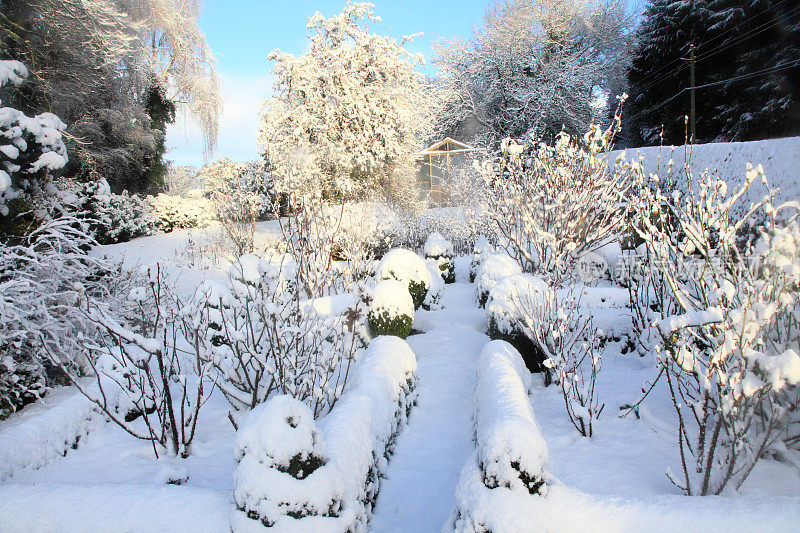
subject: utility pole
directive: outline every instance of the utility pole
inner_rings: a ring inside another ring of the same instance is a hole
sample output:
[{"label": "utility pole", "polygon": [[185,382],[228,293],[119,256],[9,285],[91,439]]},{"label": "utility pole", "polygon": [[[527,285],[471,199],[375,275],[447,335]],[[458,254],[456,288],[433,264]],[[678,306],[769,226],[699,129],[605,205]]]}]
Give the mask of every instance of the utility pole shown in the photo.
[{"label": "utility pole", "polygon": [[690,94],[690,131],[691,135],[690,139],[692,143],[695,141],[696,133],[696,111],[695,88],[695,48],[694,43],[690,43],[690,87],[691,85]]}]

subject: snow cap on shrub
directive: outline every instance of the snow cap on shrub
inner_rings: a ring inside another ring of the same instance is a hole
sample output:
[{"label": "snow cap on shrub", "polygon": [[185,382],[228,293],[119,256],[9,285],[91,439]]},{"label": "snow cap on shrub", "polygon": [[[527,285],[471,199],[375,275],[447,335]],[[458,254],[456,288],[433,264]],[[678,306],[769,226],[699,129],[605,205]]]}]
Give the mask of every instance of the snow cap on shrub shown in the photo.
[{"label": "snow cap on shrub", "polygon": [[373,290],[373,299],[370,307],[370,311],[387,311],[391,317],[403,315],[414,317],[414,306],[413,301],[407,287],[402,283],[393,279],[387,279],[379,282]]},{"label": "snow cap on shrub", "polygon": [[510,257],[504,254],[491,254],[484,262],[478,271],[476,281],[476,289],[478,301],[480,305],[484,305],[490,291],[498,281],[507,276],[515,274],[521,273],[521,269],[518,263]]},{"label": "snow cap on shrub", "polygon": [[486,304],[487,319],[492,322],[499,332],[511,334],[515,330],[515,324],[521,320],[522,310],[532,306],[535,308],[541,304],[543,299],[550,293],[551,289],[545,281],[532,275],[524,273],[518,273],[503,278],[491,288]]},{"label": "snow cap on shrub", "polygon": [[394,279],[406,285],[414,301],[415,308],[420,308],[431,285],[431,276],[424,260],[411,250],[396,248],[391,250],[385,255],[376,268],[376,276],[377,280]]},{"label": "snow cap on shrub", "polygon": [[453,245],[448,241],[438,232],[434,232],[429,236],[424,245],[423,251],[426,258],[453,257]]},{"label": "snow cap on shrub", "polygon": [[379,281],[373,290],[373,298],[367,316],[370,332],[373,336],[390,335],[405,338],[410,334],[414,315],[414,303],[406,285],[394,279]]},{"label": "snow cap on shrub", "polygon": [[288,470],[293,460],[307,461],[312,458],[322,459],[324,455],[324,446],[321,434],[317,429],[310,409],[298,400],[286,395],[279,395],[256,407],[246,415],[237,434],[236,445],[236,457],[239,461],[243,456],[251,454],[267,467],[273,466],[283,471]]}]

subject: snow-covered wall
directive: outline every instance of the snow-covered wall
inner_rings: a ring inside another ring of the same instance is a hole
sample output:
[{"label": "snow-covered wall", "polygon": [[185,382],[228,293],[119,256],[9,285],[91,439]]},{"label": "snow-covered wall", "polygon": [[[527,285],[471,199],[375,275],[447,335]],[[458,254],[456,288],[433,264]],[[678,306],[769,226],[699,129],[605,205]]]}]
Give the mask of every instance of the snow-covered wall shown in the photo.
[{"label": "snow-covered wall", "polygon": [[[754,166],[761,164],[772,188],[778,187],[782,190],[778,201],[800,200],[800,136],[760,141],[743,142],[711,143],[691,146],[630,148],[626,150],[626,157],[629,161],[641,154],[645,158],[643,162],[646,173],[656,173],[662,177],[667,175],[670,158],[674,164],[673,172],[678,171],[682,173],[676,176],[685,177],[684,165],[687,159],[691,162],[693,171],[696,175],[705,170],[716,173],[731,185],[743,181],[748,161]],[[760,182],[753,185],[753,194],[748,196],[748,200],[760,197],[766,192],[766,188]],[[621,151],[613,151],[609,160],[611,165]]]}]

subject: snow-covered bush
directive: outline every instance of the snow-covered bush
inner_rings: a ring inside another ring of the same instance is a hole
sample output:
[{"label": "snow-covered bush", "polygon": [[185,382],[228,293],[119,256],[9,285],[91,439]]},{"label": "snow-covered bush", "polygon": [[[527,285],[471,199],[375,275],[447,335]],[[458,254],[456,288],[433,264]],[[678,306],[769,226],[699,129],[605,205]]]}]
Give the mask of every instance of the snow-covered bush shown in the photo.
[{"label": "snow-covered bush", "polygon": [[130,290],[129,299],[135,315],[124,323],[114,316],[103,302],[85,294],[79,303],[83,316],[97,331],[96,335],[84,336],[77,341],[86,364],[96,378],[97,387],[87,385],[71,370],[76,364],[73,354],[57,347],[49,347],[49,355],[69,377],[78,390],[111,420],[135,438],[150,442],[156,459],[162,453],[188,458],[196,431],[199,411],[214,388],[209,376],[209,365],[204,364],[206,346],[198,335],[198,327],[193,318],[185,312],[181,303],[168,289],[160,265],[144,269],[144,285]]},{"label": "snow-covered bush", "polygon": [[426,265],[430,275],[431,283],[422,305],[423,309],[431,311],[442,309],[443,304],[442,300],[445,287],[445,283],[440,274],[439,263],[431,259],[426,259]]},{"label": "snow-covered bush", "polygon": [[470,264],[469,279],[471,283],[475,282],[479,270],[485,260],[496,251],[494,248],[489,242],[485,235],[480,235],[477,240],[474,246],[472,259]]},{"label": "snow-covered bush", "polygon": [[394,279],[406,285],[414,303],[414,308],[418,309],[424,302],[431,285],[431,275],[424,260],[415,253],[406,249],[396,248],[389,251],[382,259],[376,268],[375,275],[376,280]]},{"label": "snow-covered bush", "polygon": [[400,236],[400,244],[404,247],[423,253],[425,243],[432,233],[438,233],[453,246],[453,253],[460,254],[470,253],[479,233],[485,230],[486,222],[483,217],[476,216],[468,206],[459,206],[443,208],[429,208],[414,216],[404,217],[402,234]]},{"label": "snow-covered bush", "polygon": [[[63,382],[64,376],[51,365],[46,354],[51,349],[57,348],[69,351],[75,349],[75,340],[84,334],[86,324],[74,307],[78,289],[109,294],[113,287],[99,287],[98,279],[106,265],[85,253],[92,241],[82,230],[81,222],[73,216],[59,212],[51,197],[44,197],[46,211],[54,213],[54,217],[41,222],[25,235],[0,245],[0,419],[41,397],[51,385]],[[85,362],[77,356],[71,370],[78,370]]]},{"label": "snow-covered bush", "polygon": [[531,386],[531,377],[517,351],[508,343],[498,340],[489,342],[483,349],[478,362],[478,380],[475,396],[475,429],[477,449],[462,470],[456,490],[456,507],[449,522],[456,531],[503,531],[504,518],[496,513],[501,506],[492,505],[495,499],[545,497],[550,476],[547,471],[547,445],[537,425],[528,394]]},{"label": "snow-covered bush", "polygon": [[208,193],[217,218],[235,247],[237,256],[253,252],[255,225],[257,221],[272,213],[275,197],[272,177],[261,162],[238,163],[225,158],[203,167],[199,175]]},{"label": "snow-covered bush", "polygon": [[609,169],[607,164],[608,150],[619,127],[619,115],[606,131],[594,125],[584,137],[583,146],[562,131],[553,146],[533,140],[530,147],[516,144],[508,138],[504,143],[500,161],[484,163],[481,170],[485,184],[485,207],[498,238],[498,246],[522,265],[524,271],[537,273],[558,285],[571,274],[576,259],[598,247],[623,227],[627,210],[626,196],[632,185],[630,173],[623,165]]},{"label": "snow-covered bush", "polygon": [[438,232],[430,234],[424,245],[423,251],[425,259],[432,259],[437,263],[439,274],[447,284],[455,282],[455,274],[453,260],[453,248],[452,244],[442,237]]},{"label": "snow-covered bush", "polygon": [[518,263],[506,254],[490,254],[483,263],[479,269],[476,278],[476,300],[479,306],[484,307],[488,299],[490,290],[503,278],[511,275],[521,273],[521,269]]},{"label": "snow-covered bush", "polygon": [[73,191],[75,208],[88,225],[89,234],[100,244],[109,244],[125,242],[138,237],[152,234],[155,229],[155,224],[151,217],[145,202],[139,197],[124,191],[120,194],[112,193],[109,184],[103,177],[95,181],[83,184]]},{"label": "snow-covered bush", "polygon": [[491,289],[485,306],[488,326],[488,335],[493,339],[502,339],[513,345],[522,356],[528,369],[535,372],[545,371],[544,362],[546,358],[543,351],[534,340],[528,337],[525,325],[525,312],[534,301],[537,309],[541,307],[540,300],[551,297],[552,289],[541,279],[529,274],[519,273],[502,278]]},{"label": "snow-covered bush", "polygon": [[176,229],[207,227],[215,222],[214,210],[210,200],[204,197],[201,190],[192,190],[186,197],[163,194],[147,197],[146,202],[149,208],[151,216],[158,230],[165,232],[170,232]]},{"label": "snow-covered bush", "polygon": [[[40,192],[51,172],[63,168],[67,161],[67,151],[61,135],[66,126],[56,115],[47,112],[31,117],[16,109],[8,107],[0,107],[0,218],[4,226],[10,221],[4,218],[10,215],[9,203],[15,201],[24,203],[32,195]],[[7,60],[0,60],[0,88],[10,83],[18,87],[28,75],[28,69],[19,61]],[[19,213],[27,209],[22,205],[13,211]]]},{"label": "snow-covered bush", "polygon": [[404,339],[410,334],[414,315],[414,304],[406,285],[394,279],[387,279],[377,283],[374,289],[367,317],[371,335],[375,337],[382,335],[393,335]]},{"label": "snow-covered bush", "polygon": [[345,202],[341,206],[333,205],[327,209],[341,212],[341,221],[339,229],[334,238],[334,257],[346,263],[346,275],[350,283],[370,276],[374,267],[374,261],[395,246],[403,229],[400,218],[390,206],[383,202]]},{"label": "snow-covered bush", "polygon": [[[651,353],[655,354],[668,386],[677,417],[681,465],[680,474],[669,473],[670,480],[687,494],[719,494],[728,487],[740,488],[760,458],[772,450],[780,451],[791,438],[787,431],[791,412],[797,408],[796,386],[800,380],[800,360],[797,315],[800,280],[800,235],[796,203],[779,207],[772,204],[773,191],[760,202],[739,211],[735,207],[758,178],[768,185],[761,168],[749,165],[743,183],[731,190],[726,182],[707,172],[696,178],[687,166],[688,192],[665,195],[658,186],[658,176],[644,176],[640,165],[632,164],[637,172],[637,226],[644,240],[650,269],[638,302],[644,318],[639,327],[656,324],[641,331]],[[753,237],[747,223],[763,215],[764,222]]]},{"label": "snow-covered bush", "polygon": [[[363,340],[358,324],[363,314],[359,301],[343,316],[321,314],[311,305],[305,304],[296,262],[290,255],[274,252],[261,258],[254,255],[243,255],[229,270],[227,283],[205,282],[197,291],[192,310],[199,324],[200,336],[207,350],[203,357],[214,369],[217,385],[236,411],[251,409],[267,400],[271,394],[286,394],[308,404],[316,417],[327,412],[335,403],[345,387],[350,367]],[[236,424],[233,412],[230,420]]]},{"label": "snow-covered bush", "polygon": [[236,446],[237,467],[234,473],[234,499],[236,508],[231,515],[231,528],[234,532],[253,531],[264,525],[283,530],[344,531],[364,531],[388,465],[396,436],[404,427],[414,400],[416,362],[415,355],[404,341],[396,337],[383,336],[373,339],[362,358],[352,368],[351,384],[330,413],[316,422],[309,409],[297,400],[278,395],[249,413],[242,423]]}]

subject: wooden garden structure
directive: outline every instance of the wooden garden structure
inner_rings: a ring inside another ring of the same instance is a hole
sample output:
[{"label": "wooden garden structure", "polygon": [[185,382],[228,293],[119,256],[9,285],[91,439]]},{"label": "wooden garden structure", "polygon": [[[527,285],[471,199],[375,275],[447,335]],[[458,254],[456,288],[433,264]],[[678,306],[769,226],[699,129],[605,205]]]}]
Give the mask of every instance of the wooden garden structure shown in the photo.
[{"label": "wooden garden structure", "polygon": [[447,136],[446,138],[433,144],[418,154],[418,168],[416,177],[421,197],[426,197],[436,204],[442,204],[447,202],[448,194],[446,188],[454,171],[466,168],[468,164],[468,154],[479,150]]}]

